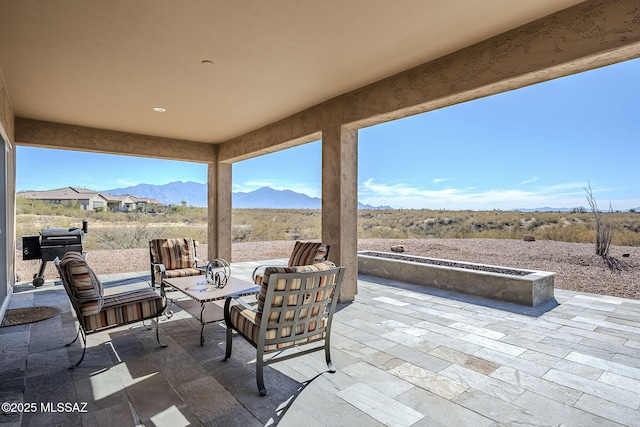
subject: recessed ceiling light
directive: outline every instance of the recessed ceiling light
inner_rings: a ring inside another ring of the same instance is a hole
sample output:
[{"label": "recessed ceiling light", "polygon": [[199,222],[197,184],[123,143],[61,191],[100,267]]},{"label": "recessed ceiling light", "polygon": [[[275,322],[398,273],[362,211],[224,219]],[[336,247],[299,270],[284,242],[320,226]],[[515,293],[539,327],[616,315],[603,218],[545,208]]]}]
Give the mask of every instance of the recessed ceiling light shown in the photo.
[{"label": "recessed ceiling light", "polygon": [[166,112],[166,109],[162,107],[155,107],[152,109],[156,112],[160,112],[161,113]]}]

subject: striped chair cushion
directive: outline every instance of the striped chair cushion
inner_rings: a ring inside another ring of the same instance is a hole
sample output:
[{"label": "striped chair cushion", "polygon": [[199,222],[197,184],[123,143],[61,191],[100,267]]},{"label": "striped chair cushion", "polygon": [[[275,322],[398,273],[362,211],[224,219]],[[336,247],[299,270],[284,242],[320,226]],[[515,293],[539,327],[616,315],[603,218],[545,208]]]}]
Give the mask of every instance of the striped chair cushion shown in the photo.
[{"label": "striped chair cushion", "polygon": [[181,269],[167,270],[165,273],[166,278],[184,277],[191,276],[200,275],[204,274],[204,271],[199,269],[193,268],[184,268],[186,269]]},{"label": "striped chair cushion", "polygon": [[[329,247],[325,244],[321,243],[307,242],[296,241],[294,248],[288,262],[288,267],[293,267],[298,266],[309,265],[323,262],[327,259]],[[262,284],[263,278],[263,274],[256,274],[254,278],[254,283],[258,285]]]},{"label": "striped chair cushion", "polygon": [[[259,324],[256,318],[256,313],[239,305],[231,306],[230,312],[231,322],[250,340],[255,344],[258,342]],[[323,333],[295,341],[289,341],[278,344],[266,345],[265,351],[269,351],[278,350],[297,345],[303,344],[310,341],[323,338]],[[266,340],[277,338],[278,328],[268,328],[266,332]],[[287,337],[291,336],[292,328],[282,328],[281,337]],[[296,335],[304,332],[302,325],[296,332]],[[322,319],[320,323],[320,328],[323,328],[326,320]],[[315,327],[310,326],[310,330],[315,330]]]},{"label": "striped chair cushion", "polygon": [[66,283],[69,287],[69,291],[75,299],[79,300],[80,310],[83,316],[87,316],[99,313],[103,306],[102,295],[103,297],[103,288],[102,284],[81,254],[77,252],[67,252],[60,262],[60,267]]},{"label": "striped chair cushion", "polygon": [[157,316],[163,309],[163,300],[152,288],[146,288],[104,297],[102,311],[91,315],[85,315],[84,319],[87,331],[93,331],[99,329],[133,322]]},{"label": "striped chair cushion", "polygon": [[195,245],[193,239],[189,238],[177,238],[173,239],[155,239],[150,242],[151,261],[155,264],[163,264],[167,270],[179,269],[194,268],[196,264],[195,259]]},{"label": "striped chair cushion", "polygon": [[321,244],[318,249],[314,258],[313,263],[319,263],[324,261],[327,260],[328,254],[328,246],[325,244]]},{"label": "striped chair cushion", "polygon": [[[314,264],[316,260],[317,254],[320,247],[322,243],[312,242],[303,242],[297,241],[294,246],[292,253],[289,260],[288,267],[292,267],[306,265]],[[321,261],[325,259],[323,258]]]}]

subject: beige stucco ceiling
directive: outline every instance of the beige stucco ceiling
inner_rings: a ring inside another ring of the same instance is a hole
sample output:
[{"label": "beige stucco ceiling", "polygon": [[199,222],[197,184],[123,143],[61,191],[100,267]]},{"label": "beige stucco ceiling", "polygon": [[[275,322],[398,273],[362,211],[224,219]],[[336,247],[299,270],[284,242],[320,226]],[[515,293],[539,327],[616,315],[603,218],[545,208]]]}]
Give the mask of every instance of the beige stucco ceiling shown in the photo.
[{"label": "beige stucco ceiling", "polygon": [[[393,0],[276,0],[272,1],[174,0],[0,0],[0,67],[17,117],[196,141],[218,143],[246,133],[337,96],[581,2],[577,0]],[[154,107],[167,108],[165,113],[153,112]]]}]

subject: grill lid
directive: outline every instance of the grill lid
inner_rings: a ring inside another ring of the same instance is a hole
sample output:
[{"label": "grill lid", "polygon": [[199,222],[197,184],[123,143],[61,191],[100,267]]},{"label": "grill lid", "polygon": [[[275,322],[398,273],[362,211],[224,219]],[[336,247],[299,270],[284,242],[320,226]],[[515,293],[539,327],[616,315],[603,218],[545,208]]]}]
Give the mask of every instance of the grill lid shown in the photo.
[{"label": "grill lid", "polygon": [[72,227],[74,228],[43,228],[41,234],[41,247],[50,246],[62,246],[82,244],[83,237],[82,228]]}]

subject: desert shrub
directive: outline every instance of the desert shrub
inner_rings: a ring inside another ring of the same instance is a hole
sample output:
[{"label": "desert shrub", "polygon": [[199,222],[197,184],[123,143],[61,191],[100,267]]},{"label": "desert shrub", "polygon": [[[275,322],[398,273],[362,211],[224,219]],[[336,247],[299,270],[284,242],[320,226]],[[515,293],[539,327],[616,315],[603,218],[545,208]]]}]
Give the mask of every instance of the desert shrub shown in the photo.
[{"label": "desert shrub", "polygon": [[[527,213],[504,211],[447,211],[423,209],[409,210],[362,210],[358,212],[357,232],[359,238],[391,238],[395,239],[416,238],[473,238],[522,239],[522,234],[532,234],[538,239],[555,240],[573,242],[594,242],[593,217],[590,213],[544,212]],[[16,234],[19,246],[22,235],[38,234],[42,228],[80,227],[82,219],[87,218],[89,222],[89,232],[84,243],[90,250],[112,248],[147,247],[151,238],[180,237],[189,236],[201,242],[207,242],[207,218],[206,209],[180,206],[157,210],[157,214],[152,215],[144,212],[86,212],[77,207],[65,206],[55,207],[41,203],[22,203],[18,204],[18,214],[16,218]],[[232,238],[234,242],[281,240],[321,240],[321,211],[308,209],[232,209]],[[640,215],[632,212],[617,212],[606,215],[615,225],[617,231],[611,243],[617,245],[640,246]]]},{"label": "desert shrub", "polygon": [[85,237],[85,241],[84,248],[88,250],[105,249],[122,249],[141,248],[148,247],[148,242],[153,239],[160,238],[173,238],[190,237],[197,241],[203,242],[207,241],[207,226],[187,226],[179,225],[167,227],[162,227],[150,226],[147,224],[128,224],[126,225],[96,227],[89,232]]},{"label": "desert shrub", "polygon": [[631,222],[626,222],[622,224],[621,225],[622,228],[634,233],[640,233],[640,221],[635,223]]},{"label": "desert shrub", "polygon": [[540,227],[546,223],[542,220],[536,217],[531,217],[530,219],[525,221],[523,225],[524,229],[529,231],[534,230]]},{"label": "desert shrub", "polygon": [[165,211],[160,220],[164,222],[184,223],[189,224],[207,223],[208,218],[207,213],[207,209],[202,207],[171,206]]},{"label": "desert shrub", "polygon": [[46,216],[53,215],[73,217],[82,217],[87,214],[87,211],[82,210],[80,206],[75,203],[52,204],[39,200],[30,199],[18,196],[16,199],[16,215],[29,214]]},{"label": "desert shrub", "polygon": [[616,245],[625,246],[640,246],[640,233],[627,230],[617,230],[613,240],[612,244]]},{"label": "desert shrub", "polygon": [[252,226],[244,224],[232,224],[232,242],[240,242],[249,241],[252,231]]},{"label": "desert shrub", "polygon": [[234,227],[239,227],[236,231],[238,240],[233,241],[257,241],[280,240],[303,240],[320,239],[321,233],[321,214],[320,210],[298,209],[234,209],[232,217],[232,234]]},{"label": "desert shrub", "polygon": [[542,227],[537,232],[537,237],[544,240],[551,240],[568,242],[572,243],[589,242],[593,241],[594,235],[594,231],[589,223],[576,223],[563,226],[556,226]]},{"label": "desert shrub", "polygon": [[[614,228],[612,222],[604,214],[599,211],[596,200],[593,195],[592,190],[589,183],[588,188],[584,188],[588,195],[587,200],[592,210],[594,217],[594,225],[596,236],[596,254],[605,257],[608,255],[614,232]],[[612,213],[611,205],[610,207],[610,213]]]},{"label": "desert shrub", "polygon": [[369,230],[368,234],[368,238],[398,239],[407,238],[408,236],[400,231],[386,226],[374,226]]}]

